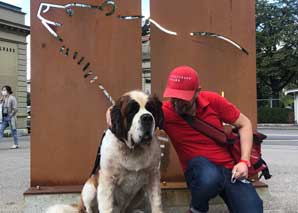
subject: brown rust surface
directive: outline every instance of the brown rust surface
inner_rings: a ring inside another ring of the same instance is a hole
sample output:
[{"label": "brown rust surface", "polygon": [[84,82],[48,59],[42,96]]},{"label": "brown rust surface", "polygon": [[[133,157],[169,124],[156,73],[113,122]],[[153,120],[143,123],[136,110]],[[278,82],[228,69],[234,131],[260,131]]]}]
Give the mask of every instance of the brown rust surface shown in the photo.
[{"label": "brown rust surface", "polygon": [[[203,90],[210,90],[219,93],[224,92],[226,98],[240,108],[241,111],[250,118],[255,128],[256,126],[256,75],[255,34],[255,1],[247,0],[191,0],[187,1],[169,0],[151,0],[151,18],[156,21],[165,28],[178,33],[178,36],[169,35],[161,31],[152,24],[151,31],[151,52],[152,92],[157,94],[161,97],[165,88],[168,74],[175,67],[181,65],[189,65],[196,69],[199,73]],[[184,178],[181,170],[177,169],[179,162],[175,156],[174,151],[171,147],[168,169],[162,173],[163,180],[182,181]],[[248,51],[249,55],[247,55],[227,42],[215,38],[197,37],[192,37],[188,34],[195,31],[202,32],[210,32],[222,35],[238,43]]]},{"label": "brown rust surface", "polygon": [[[62,22],[63,26],[55,30],[64,38],[64,42],[58,42],[42,25],[36,17],[38,7],[41,0],[31,1],[32,59],[32,123],[33,129],[31,137],[31,186],[78,185],[83,183],[91,171],[101,135],[105,127],[105,112],[109,104],[101,92],[97,89],[98,81],[102,83],[114,98],[129,90],[141,87],[141,49],[140,20],[124,21],[117,19],[117,15],[140,15],[140,0],[118,1],[116,13],[111,17],[107,17],[101,12],[80,8],[75,8],[73,17],[67,16],[63,10],[53,9],[43,16],[52,20]],[[211,90],[220,93],[224,91],[227,98],[238,106],[256,125],[255,50],[255,38],[254,1],[246,0],[241,1],[233,0],[190,0],[187,5],[175,0],[167,0],[163,1],[151,0],[151,17],[164,27],[178,33],[177,37],[165,34],[152,25],[151,52],[152,78],[152,92],[157,94],[161,97],[166,84],[167,74],[176,66],[185,64],[195,67],[199,72],[203,89]],[[162,187],[177,187],[185,187],[183,175],[177,156],[172,146],[167,141],[165,150],[166,154],[162,161]],[[211,32],[223,35],[235,41],[248,50],[249,55],[245,54],[226,42],[214,38],[196,37],[190,37],[189,32],[202,31]],[[82,69],[88,61],[90,65],[86,72],[92,70],[97,75],[99,80],[92,85],[83,77],[84,73]],[[58,52],[62,45],[69,49],[69,55],[65,56]],[[65,4],[70,2],[53,0],[47,3]],[[101,2],[89,0],[79,2],[97,4]],[[81,57],[85,58],[80,66],[76,64]],[[72,57],[75,51],[79,53],[74,61]]]},{"label": "brown rust surface", "polygon": [[[31,10],[32,80],[32,123],[31,146],[31,186],[74,185],[81,184],[86,180],[92,169],[100,139],[104,129],[106,128],[105,113],[110,104],[97,87],[99,81],[114,98],[131,89],[141,88],[141,37],[140,20],[124,21],[117,18],[118,15],[139,15],[141,6],[139,0],[117,1],[117,10],[113,16],[106,17],[103,12],[82,8],[75,8],[73,17],[67,16],[64,10],[53,8],[43,16],[53,21],[60,22],[64,25],[55,30],[64,38],[64,42],[57,41],[46,29],[36,17],[37,11],[41,0],[31,1]],[[82,69],[88,61],[90,65],[86,72],[91,70],[97,75],[99,80],[92,85],[83,77],[84,73]],[[69,49],[69,56],[62,55],[58,49],[63,45]],[[51,0],[46,3],[66,4],[73,1],[63,0]],[[75,2],[80,3],[100,4],[104,1],[87,0]],[[81,57],[86,57],[81,65],[76,64]],[[79,51],[76,61],[72,58],[75,51]]]}]

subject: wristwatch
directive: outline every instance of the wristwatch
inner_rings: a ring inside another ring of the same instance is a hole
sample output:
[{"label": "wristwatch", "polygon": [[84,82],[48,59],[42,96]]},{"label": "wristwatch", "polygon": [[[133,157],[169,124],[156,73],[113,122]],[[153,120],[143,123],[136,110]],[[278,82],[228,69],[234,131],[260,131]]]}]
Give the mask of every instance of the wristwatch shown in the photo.
[{"label": "wristwatch", "polygon": [[248,168],[252,166],[251,165],[250,161],[244,160],[242,159],[238,162],[240,163],[241,162],[246,164]]}]

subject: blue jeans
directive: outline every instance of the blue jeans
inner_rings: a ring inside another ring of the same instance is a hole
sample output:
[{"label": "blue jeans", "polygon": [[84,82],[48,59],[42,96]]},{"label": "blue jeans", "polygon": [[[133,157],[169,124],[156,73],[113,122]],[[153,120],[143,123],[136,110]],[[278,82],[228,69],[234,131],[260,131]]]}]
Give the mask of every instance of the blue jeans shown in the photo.
[{"label": "blue jeans", "polygon": [[2,123],[0,123],[0,140],[3,137],[4,131],[8,126],[10,126],[15,145],[18,145],[18,141],[17,130],[16,128],[12,128],[16,126],[17,125],[12,125],[12,122],[15,122],[13,121],[12,120],[7,118],[8,117],[3,117]]},{"label": "blue jeans", "polygon": [[235,213],[263,213],[263,203],[256,191],[254,187],[251,183],[243,183],[237,180],[235,183],[231,183],[231,170],[227,169],[222,166],[218,166],[212,163],[207,159],[203,157],[197,157],[189,161],[187,169],[185,173],[186,181],[192,197],[191,204],[191,208],[199,212],[208,212],[209,208],[209,200],[219,195],[223,198],[228,207],[230,212]]}]

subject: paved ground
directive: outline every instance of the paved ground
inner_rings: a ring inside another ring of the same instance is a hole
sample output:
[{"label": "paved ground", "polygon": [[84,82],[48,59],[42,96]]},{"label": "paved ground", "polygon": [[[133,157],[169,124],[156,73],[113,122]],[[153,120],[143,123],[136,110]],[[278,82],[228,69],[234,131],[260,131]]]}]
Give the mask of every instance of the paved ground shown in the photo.
[{"label": "paved ground", "polygon": [[296,145],[263,145],[263,152],[264,158],[268,161],[271,171],[273,175],[272,179],[265,182],[269,184],[268,192],[269,190],[268,196],[264,196],[265,205],[265,209],[267,212],[278,213],[291,213],[298,212],[298,187],[297,183],[298,177],[298,144]]},{"label": "paved ground", "polygon": [[15,150],[10,150],[9,148],[12,144],[12,138],[5,138],[0,140],[0,212],[22,212],[23,206],[23,192],[29,188],[30,166],[30,144],[29,146],[30,137],[19,137],[20,148]]},{"label": "paved ground", "polygon": [[[265,212],[276,213],[298,213],[298,142],[288,142],[283,145],[266,143],[263,147],[263,154],[270,166],[271,172],[274,176],[271,180],[265,182],[269,184],[269,188],[262,194],[264,202],[264,206]],[[12,143],[10,138],[1,139],[0,146],[0,212],[22,212],[23,208],[23,192],[29,188],[30,164],[30,137],[21,137],[20,142],[21,148],[17,150],[10,150],[9,148]],[[227,212],[225,211],[210,211],[213,212]],[[210,208],[214,210],[219,208]]]}]

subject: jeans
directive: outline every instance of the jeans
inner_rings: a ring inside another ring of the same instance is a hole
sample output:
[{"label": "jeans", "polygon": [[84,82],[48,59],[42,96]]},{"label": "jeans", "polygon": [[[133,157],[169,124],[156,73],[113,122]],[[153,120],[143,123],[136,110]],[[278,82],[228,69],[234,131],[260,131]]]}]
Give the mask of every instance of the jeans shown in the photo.
[{"label": "jeans", "polygon": [[192,197],[191,204],[191,209],[193,209],[193,212],[208,212],[209,208],[209,200],[219,195],[223,198],[228,207],[230,212],[235,213],[263,213],[263,202],[258,195],[254,187],[251,183],[243,183],[237,180],[235,183],[231,183],[231,170],[227,169],[222,166],[218,166],[212,163],[207,159],[203,157],[197,157],[189,161],[187,169],[185,173],[186,181]]},{"label": "jeans", "polygon": [[4,131],[8,126],[10,126],[15,145],[18,145],[18,139],[16,125],[11,122],[16,122],[16,121],[12,119],[8,119],[8,117],[3,117],[2,123],[0,123],[0,140],[3,137]]}]

